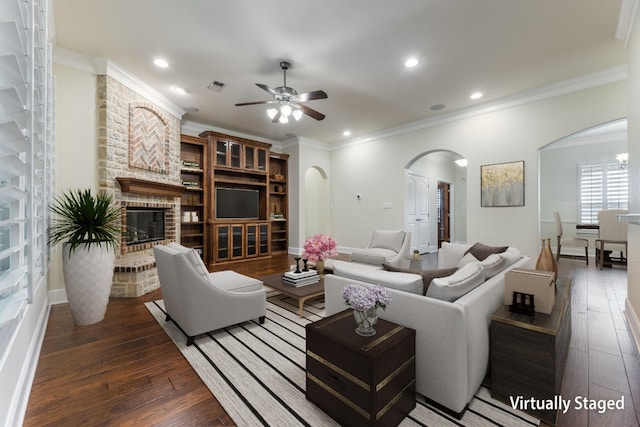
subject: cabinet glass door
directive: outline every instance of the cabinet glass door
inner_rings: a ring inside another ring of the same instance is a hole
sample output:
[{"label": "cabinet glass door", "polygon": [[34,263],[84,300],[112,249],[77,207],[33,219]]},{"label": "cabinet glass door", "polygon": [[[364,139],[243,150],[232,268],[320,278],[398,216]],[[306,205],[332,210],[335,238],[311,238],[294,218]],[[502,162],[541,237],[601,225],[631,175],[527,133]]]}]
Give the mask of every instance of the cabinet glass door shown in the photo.
[{"label": "cabinet glass door", "polygon": [[226,166],[227,164],[227,142],[225,141],[216,141],[216,158],[215,156],[216,162],[214,163],[218,166]]},{"label": "cabinet glass door", "polygon": [[246,256],[249,257],[256,256],[258,253],[258,228],[256,224],[247,224],[246,227]]},{"label": "cabinet glass door", "polygon": [[220,260],[229,259],[229,226],[221,226],[216,228],[216,238],[217,246],[216,251],[217,259]]},{"label": "cabinet glass door", "polygon": [[254,152],[254,148],[246,145],[245,150],[245,168],[250,169],[254,169],[255,167]]},{"label": "cabinet glass door", "polygon": [[228,142],[229,151],[230,155],[230,165],[231,167],[240,168],[241,166],[241,145],[233,142]]},{"label": "cabinet glass door", "polygon": [[263,171],[267,170],[266,169],[266,158],[267,160],[266,150],[262,149],[257,149],[257,169]]},{"label": "cabinet glass door", "polygon": [[268,255],[269,251],[269,224],[265,223],[259,225],[259,255]]},{"label": "cabinet glass door", "polygon": [[243,225],[231,225],[232,241],[232,258],[240,258],[244,256],[243,245]]}]

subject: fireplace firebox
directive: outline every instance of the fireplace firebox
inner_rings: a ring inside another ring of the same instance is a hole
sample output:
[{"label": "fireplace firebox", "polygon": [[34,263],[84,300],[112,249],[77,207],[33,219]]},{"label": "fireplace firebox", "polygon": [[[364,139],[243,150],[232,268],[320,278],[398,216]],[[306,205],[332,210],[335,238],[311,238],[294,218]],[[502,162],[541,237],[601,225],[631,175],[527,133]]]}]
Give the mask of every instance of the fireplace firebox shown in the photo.
[{"label": "fireplace firebox", "polygon": [[165,239],[165,219],[166,209],[133,207],[126,207],[126,245],[132,245],[156,241]]}]

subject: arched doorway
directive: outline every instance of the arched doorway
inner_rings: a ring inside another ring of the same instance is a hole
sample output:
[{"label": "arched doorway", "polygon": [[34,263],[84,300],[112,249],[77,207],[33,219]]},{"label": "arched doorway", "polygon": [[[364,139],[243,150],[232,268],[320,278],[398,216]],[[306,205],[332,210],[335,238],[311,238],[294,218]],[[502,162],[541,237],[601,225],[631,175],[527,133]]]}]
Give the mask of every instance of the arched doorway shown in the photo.
[{"label": "arched doorway", "polygon": [[328,222],[329,214],[329,192],[326,172],[318,167],[311,167],[305,172],[304,185],[304,204],[305,208],[304,213],[304,236],[306,237],[321,233],[329,233],[329,226]]},{"label": "arched doorway", "polygon": [[423,253],[436,251],[443,241],[458,242],[466,242],[466,164],[462,155],[449,150],[435,150],[420,154],[410,161],[405,168],[405,230],[412,232],[412,245],[411,250],[417,250]]},{"label": "arched doorway", "polygon": [[[615,168],[625,167],[617,161],[616,156],[627,152],[627,119],[625,118],[592,127],[554,141],[539,149],[539,172],[539,238],[550,238],[555,253],[556,234],[553,212],[559,212],[562,223],[563,236],[585,238],[589,240],[590,256],[594,255],[597,230],[576,230],[576,224],[585,222],[585,213],[581,207],[581,180],[585,179],[584,174],[599,167],[604,185],[602,191],[606,191],[607,176],[614,177]],[[564,252],[571,253],[572,249],[568,247]],[[576,248],[576,256],[581,253]],[[594,184],[586,183],[590,188]]]}]

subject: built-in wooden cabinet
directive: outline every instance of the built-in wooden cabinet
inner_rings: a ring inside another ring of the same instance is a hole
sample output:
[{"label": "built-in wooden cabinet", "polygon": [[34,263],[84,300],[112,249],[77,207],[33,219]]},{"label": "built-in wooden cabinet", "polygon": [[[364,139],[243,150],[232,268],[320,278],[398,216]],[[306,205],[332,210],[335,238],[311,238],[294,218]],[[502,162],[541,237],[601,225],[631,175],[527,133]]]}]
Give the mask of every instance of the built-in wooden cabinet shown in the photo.
[{"label": "built-in wooden cabinet", "polygon": [[[270,144],[208,131],[197,137],[183,135],[181,147],[181,172],[182,182],[186,189],[182,197],[181,241],[183,245],[202,250],[203,259],[208,266],[219,263],[286,253],[288,248],[288,180],[288,155],[270,152]],[[219,204],[225,202],[224,193],[250,193],[252,206],[240,212],[227,209]]]},{"label": "built-in wooden cabinet", "polygon": [[201,138],[185,135],[181,135],[181,163],[180,167],[181,181],[185,189],[181,197],[181,203],[180,222],[181,226],[180,239],[182,245],[196,249],[206,261],[210,256],[207,246],[208,241],[205,231],[205,226],[209,211],[208,194],[209,189],[206,171],[208,170],[207,141]]},{"label": "built-in wooden cabinet", "polygon": [[269,159],[269,208],[271,224],[271,250],[273,254],[280,254],[288,252],[288,179],[288,155],[284,154],[271,153]]}]

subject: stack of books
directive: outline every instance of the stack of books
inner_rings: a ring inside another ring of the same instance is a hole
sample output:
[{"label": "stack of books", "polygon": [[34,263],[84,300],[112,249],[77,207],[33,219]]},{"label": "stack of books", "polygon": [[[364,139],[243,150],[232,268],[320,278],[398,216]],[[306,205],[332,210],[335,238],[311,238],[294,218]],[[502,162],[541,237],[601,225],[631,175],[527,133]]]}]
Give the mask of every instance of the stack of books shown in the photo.
[{"label": "stack of books", "polygon": [[310,270],[297,273],[290,271],[285,273],[282,277],[283,283],[291,286],[298,287],[313,284],[319,282],[320,278],[316,270]]}]

